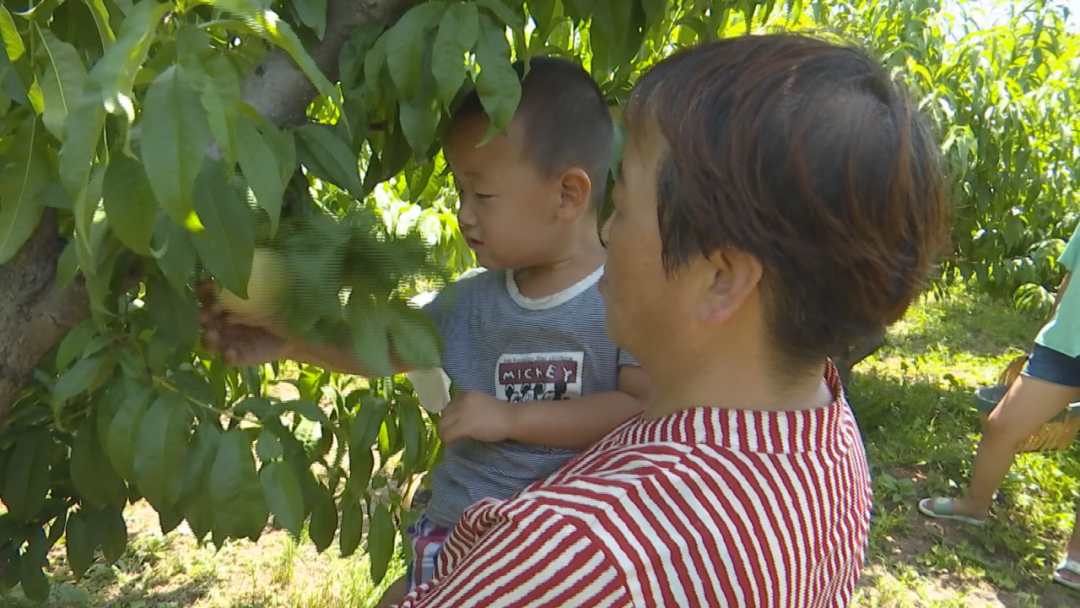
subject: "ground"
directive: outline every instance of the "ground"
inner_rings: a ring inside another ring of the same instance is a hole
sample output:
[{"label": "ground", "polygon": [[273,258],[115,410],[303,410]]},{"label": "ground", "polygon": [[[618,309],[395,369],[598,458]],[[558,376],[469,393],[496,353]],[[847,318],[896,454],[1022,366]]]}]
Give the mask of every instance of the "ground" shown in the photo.
[{"label": "ground", "polygon": [[[1072,526],[1080,474],[1077,446],[1063,452],[1021,455],[1003,486],[989,526],[978,529],[921,518],[915,507],[917,499],[934,494],[954,495],[966,483],[980,427],[971,394],[977,386],[993,383],[1001,369],[1030,343],[1040,319],[1014,310],[1012,306],[957,291],[944,298],[926,298],[891,330],[886,348],[857,368],[850,387],[851,402],[863,431],[874,478],[875,508],[868,562],[854,605],[869,607],[954,607],[965,606],[1046,607],[1080,606],[1080,595],[1051,584],[1050,578]],[[193,607],[325,608],[373,606],[383,588],[371,584],[364,558],[340,559],[334,547],[319,556],[308,541],[294,542],[282,531],[268,531],[258,543],[235,542],[215,553],[212,546],[199,548],[183,528],[162,537],[153,511],[142,503],[129,508],[130,549],[115,569],[97,563],[83,581],[73,584],[64,563],[62,545],[53,553],[54,594],[49,607]],[[0,605],[24,608],[17,589],[10,597],[0,599]],[[388,580],[401,573],[401,562],[396,560]]]}]

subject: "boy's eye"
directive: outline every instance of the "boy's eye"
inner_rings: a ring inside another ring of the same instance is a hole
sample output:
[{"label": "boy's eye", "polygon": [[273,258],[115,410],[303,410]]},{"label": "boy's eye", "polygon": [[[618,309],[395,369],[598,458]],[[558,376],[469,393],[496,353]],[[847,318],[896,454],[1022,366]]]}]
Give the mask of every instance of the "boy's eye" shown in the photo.
[{"label": "boy's eye", "polygon": [[489,199],[493,197],[493,195],[489,194],[482,193],[476,192],[476,197],[480,199]]}]

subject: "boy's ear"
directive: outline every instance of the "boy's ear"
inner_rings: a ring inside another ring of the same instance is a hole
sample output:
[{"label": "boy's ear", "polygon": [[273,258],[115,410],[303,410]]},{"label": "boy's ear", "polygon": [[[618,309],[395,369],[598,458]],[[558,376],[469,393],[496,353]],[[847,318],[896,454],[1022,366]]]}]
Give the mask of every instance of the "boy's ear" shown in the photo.
[{"label": "boy's ear", "polygon": [[560,217],[568,221],[573,221],[591,206],[592,182],[587,172],[579,168],[571,168],[562,173],[559,184],[560,190],[560,203],[558,212]]}]

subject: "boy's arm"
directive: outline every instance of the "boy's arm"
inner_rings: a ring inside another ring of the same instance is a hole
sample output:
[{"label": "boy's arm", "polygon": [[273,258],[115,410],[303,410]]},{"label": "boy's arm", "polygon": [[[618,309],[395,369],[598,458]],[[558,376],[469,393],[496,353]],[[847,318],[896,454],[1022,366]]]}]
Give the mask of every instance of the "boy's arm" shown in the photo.
[{"label": "boy's arm", "polygon": [[[370,371],[362,368],[351,351],[336,345],[310,343],[295,337],[289,339],[286,343],[284,358],[303,363],[314,365],[323,369],[346,374],[368,377],[373,375]],[[389,359],[394,375],[413,371],[412,367],[403,362],[391,344],[388,354]]]},{"label": "boy's arm", "polygon": [[618,390],[568,400],[544,401],[510,404],[483,393],[468,393],[454,400],[443,414],[439,424],[440,436],[446,444],[466,437],[489,442],[510,440],[571,449],[584,449],[594,444],[615,428],[643,410],[648,391],[648,382],[642,368],[634,366],[621,366],[619,374]]},{"label": "boy's arm", "polygon": [[[303,363],[315,365],[327,370],[370,377],[370,370],[363,370],[349,350],[338,346],[314,344],[295,336],[286,336],[264,321],[260,326],[255,322],[247,322],[243,319],[237,320],[210,301],[201,314],[201,322],[205,330],[203,338],[206,349],[220,353],[227,364],[235,366],[256,365],[275,360],[288,359]],[[401,360],[392,345],[388,354],[392,368],[398,373],[403,373],[412,369]]]}]

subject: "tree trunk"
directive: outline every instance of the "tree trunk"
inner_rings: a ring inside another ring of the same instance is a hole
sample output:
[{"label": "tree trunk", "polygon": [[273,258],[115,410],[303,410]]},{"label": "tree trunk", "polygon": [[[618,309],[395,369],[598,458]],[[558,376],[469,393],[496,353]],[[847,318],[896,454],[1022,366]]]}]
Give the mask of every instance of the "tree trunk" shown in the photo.
[{"label": "tree trunk", "polygon": [[88,296],[80,280],[73,281],[66,287],[61,289],[56,285],[55,278],[57,261],[65,246],[65,241],[59,236],[55,213],[52,209],[46,211],[32,236],[13,258],[0,267],[0,283],[4,290],[0,303],[0,428],[13,404],[17,401],[22,388],[44,357],[54,348],[70,329],[90,316]]},{"label": "tree trunk", "polygon": [[886,332],[884,328],[877,333],[859,340],[843,353],[832,359],[838,370],[841,380],[846,387],[848,385],[852,368],[860,362],[873,354],[884,345]]},{"label": "tree trunk", "polygon": [[[66,243],[58,234],[55,213],[48,209],[34,234],[14,258],[0,267],[0,375],[0,429],[4,424],[8,413],[40,362],[53,350],[71,328],[89,317],[88,296],[81,282],[76,280],[64,289],[55,287],[55,265]],[[305,121],[305,110],[315,96],[315,88],[283,50],[276,49],[241,83],[242,98],[269,120],[281,126],[295,125]],[[332,80],[336,79],[341,49],[357,26],[376,21],[394,22],[412,4],[414,0],[330,0],[327,10],[327,28],[323,39],[312,45],[308,51],[320,69]]]}]

